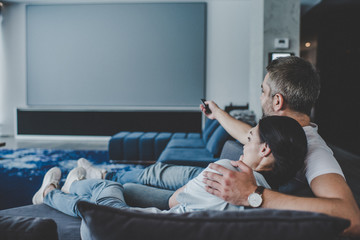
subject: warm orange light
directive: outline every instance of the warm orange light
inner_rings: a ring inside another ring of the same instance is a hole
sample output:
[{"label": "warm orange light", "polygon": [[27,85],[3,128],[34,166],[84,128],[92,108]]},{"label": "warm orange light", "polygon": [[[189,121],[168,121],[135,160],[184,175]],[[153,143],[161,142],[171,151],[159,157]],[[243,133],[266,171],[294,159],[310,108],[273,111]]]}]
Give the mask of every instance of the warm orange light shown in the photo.
[{"label": "warm orange light", "polygon": [[307,48],[311,46],[311,42],[306,42],[305,44],[305,48],[306,46]]}]

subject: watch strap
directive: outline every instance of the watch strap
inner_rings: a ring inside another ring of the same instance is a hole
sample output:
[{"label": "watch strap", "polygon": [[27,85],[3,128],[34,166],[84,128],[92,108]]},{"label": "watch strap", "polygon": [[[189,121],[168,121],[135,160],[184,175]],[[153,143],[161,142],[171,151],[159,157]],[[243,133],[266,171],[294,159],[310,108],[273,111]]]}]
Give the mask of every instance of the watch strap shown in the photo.
[{"label": "watch strap", "polygon": [[262,186],[258,186],[255,191],[255,193],[258,193],[256,194],[262,195],[264,191],[265,188]]}]

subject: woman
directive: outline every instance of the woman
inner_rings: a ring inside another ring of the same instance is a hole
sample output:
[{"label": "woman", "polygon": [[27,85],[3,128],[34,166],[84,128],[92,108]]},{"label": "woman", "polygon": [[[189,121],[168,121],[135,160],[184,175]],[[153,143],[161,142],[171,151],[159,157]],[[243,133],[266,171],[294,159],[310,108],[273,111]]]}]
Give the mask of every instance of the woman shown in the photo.
[{"label": "woman", "polygon": [[[305,156],[307,152],[307,142],[305,134],[302,127],[292,118],[280,116],[269,116],[260,120],[258,125],[250,130],[248,134],[248,141],[244,146],[244,150],[240,160],[252,169],[258,185],[267,188],[276,188],[290,180],[303,165]],[[77,202],[81,200],[103,205],[119,208],[129,208],[124,201],[122,184],[106,180],[98,179],[85,179],[86,175],[85,169],[80,167],[73,169],[69,174],[61,190],[57,189],[61,176],[60,169],[55,167],[49,170],[45,176],[41,187],[37,193],[33,196],[33,203],[38,204],[43,202],[48,205],[71,216],[80,216],[77,207]],[[203,174],[198,174],[200,175],[190,181],[184,186],[176,191],[169,199],[169,204],[170,210],[164,211],[154,208],[131,208],[137,210],[153,212],[173,212],[180,213],[192,211],[209,210],[241,210],[244,206],[234,206],[217,197],[206,192],[204,188],[203,179]],[[216,162],[230,169],[236,169],[231,165],[231,161],[222,159]],[[203,171],[213,171],[209,167]]]}]

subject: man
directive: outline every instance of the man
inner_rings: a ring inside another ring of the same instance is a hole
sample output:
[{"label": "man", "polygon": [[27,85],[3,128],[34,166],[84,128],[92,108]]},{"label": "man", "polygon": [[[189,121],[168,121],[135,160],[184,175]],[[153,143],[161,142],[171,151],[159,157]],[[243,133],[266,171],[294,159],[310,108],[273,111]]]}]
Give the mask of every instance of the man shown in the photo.
[{"label": "man", "polygon": [[[297,57],[288,57],[275,60],[266,68],[268,72],[262,84],[261,102],[264,115],[276,115],[292,117],[304,127],[309,142],[306,163],[305,175],[315,198],[296,197],[269,190],[265,190],[262,195],[263,202],[261,207],[266,208],[301,210],[318,212],[349,219],[352,225],[343,233],[360,236],[360,213],[356,202],[331,151],[317,133],[317,126],[309,121],[311,108],[318,97],[320,88],[317,74],[311,64]],[[242,168],[244,172],[234,172],[216,164],[211,164],[210,168],[221,173],[221,175],[211,172],[204,172],[206,190],[232,204],[249,206],[247,197],[256,190],[256,185],[250,169],[244,164],[233,162],[233,166]],[[213,101],[207,102],[212,113],[206,114],[203,105],[201,108],[205,115],[211,119],[217,119],[229,134],[242,143],[246,143],[246,134],[249,130],[250,126],[233,118],[228,114],[220,109]],[[309,135],[309,128],[316,129]]]}]

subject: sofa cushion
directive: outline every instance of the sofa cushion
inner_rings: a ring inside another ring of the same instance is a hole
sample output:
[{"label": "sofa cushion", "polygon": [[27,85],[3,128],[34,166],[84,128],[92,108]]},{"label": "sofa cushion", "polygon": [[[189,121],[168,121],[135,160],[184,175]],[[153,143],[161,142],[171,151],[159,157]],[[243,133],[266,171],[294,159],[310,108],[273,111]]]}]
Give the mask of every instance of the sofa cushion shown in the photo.
[{"label": "sofa cushion", "polygon": [[124,159],[127,160],[138,160],[139,158],[139,143],[140,139],[144,134],[144,132],[133,132],[125,136],[123,145],[124,151]]},{"label": "sofa cushion", "polygon": [[219,122],[217,120],[213,120],[212,122],[207,125],[206,124],[202,134],[202,139],[204,142],[206,144],[211,136],[219,125]]},{"label": "sofa cushion", "polygon": [[158,158],[162,152],[163,151],[170,140],[172,136],[172,133],[166,132],[162,132],[158,134],[155,139],[154,151],[155,153],[155,159],[159,159]]},{"label": "sofa cushion", "polygon": [[197,139],[201,138],[201,134],[199,133],[188,133],[187,136],[188,139],[191,139],[196,138]]},{"label": "sofa cushion", "polygon": [[195,139],[171,139],[166,148],[205,148],[205,145],[202,139],[197,139],[193,138]]},{"label": "sofa cushion", "polygon": [[172,139],[183,139],[187,138],[187,134],[183,132],[177,132],[173,134],[171,138]]},{"label": "sofa cushion", "polygon": [[139,159],[142,160],[155,160],[155,154],[154,149],[155,137],[156,137],[158,133],[156,132],[146,132],[148,133],[144,133],[140,138],[139,145]]},{"label": "sofa cushion", "polygon": [[209,152],[204,148],[166,148],[162,153],[157,161],[169,164],[182,165],[192,166],[207,167],[209,163],[211,163],[217,160],[218,160],[218,158],[214,158],[210,152]]},{"label": "sofa cushion", "polygon": [[207,150],[213,154],[216,157],[220,156],[221,151],[226,141],[226,140],[230,139],[230,136],[221,125],[219,125],[209,139],[206,145]]},{"label": "sofa cushion", "polygon": [[207,129],[211,123],[212,124],[214,121],[218,121],[215,119],[210,119],[206,117],[205,120],[204,129]]},{"label": "sofa cushion", "polygon": [[7,240],[7,239],[11,240],[15,239],[28,240],[33,239],[35,240],[40,239],[57,240],[58,238],[57,230],[57,226],[53,219],[34,217],[10,216],[0,216],[0,235],[2,240]]},{"label": "sofa cushion", "polygon": [[109,158],[112,160],[123,160],[124,158],[124,150],[123,146],[124,138],[131,133],[127,131],[123,131],[121,132],[120,132],[115,135],[110,139],[108,147],[109,151]]},{"label": "sofa cushion", "polygon": [[142,239],[155,239],[159,240],[166,239],[178,240],[189,239],[199,240],[240,239],[290,239],[294,240],[337,239],[339,233],[341,233],[349,224],[348,220],[332,217],[318,213],[265,209],[254,209],[243,211],[234,212],[218,211],[206,211],[178,214],[154,214],[124,209],[117,209],[109,207],[96,205],[85,202],[80,202],[78,206],[83,218],[83,223],[94,239],[100,239],[104,240],[111,239],[129,239],[133,240]]}]

